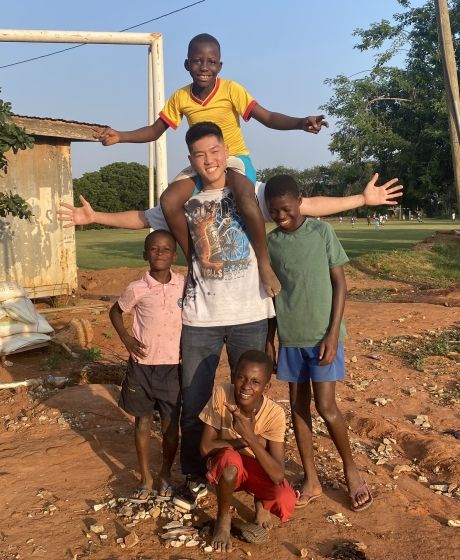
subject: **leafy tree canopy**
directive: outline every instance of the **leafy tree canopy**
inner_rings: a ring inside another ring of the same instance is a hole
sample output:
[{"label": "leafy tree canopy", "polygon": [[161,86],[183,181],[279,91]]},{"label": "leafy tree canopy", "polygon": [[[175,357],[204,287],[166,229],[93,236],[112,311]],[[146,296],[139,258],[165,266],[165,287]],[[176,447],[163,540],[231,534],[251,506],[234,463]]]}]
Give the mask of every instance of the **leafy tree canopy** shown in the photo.
[{"label": "leafy tree canopy", "polygon": [[100,211],[115,212],[134,209],[143,210],[148,208],[148,167],[137,163],[118,162],[102,167],[99,171],[86,173],[80,178],[73,180],[74,192],[74,203],[79,205],[79,195],[82,194],[91,204],[95,210]]},{"label": "leafy tree canopy", "polygon": [[[10,150],[16,153],[21,150],[33,147],[34,139],[22,128],[11,122],[10,118],[13,114],[11,104],[0,99],[0,173],[6,174],[8,169],[8,161],[5,154]],[[16,216],[22,219],[26,219],[30,220],[32,216],[32,210],[26,201],[18,194],[0,192],[0,217],[5,217],[8,215]]]},{"label": "leafy tree canopy", "polygon": [[[383,20],[373,24],[367,29],[358,29],[353,33],[360,39],[356,47],[362,51],[372,50],[376,52],[373,67],[365,77],[353,78],[342,75],[328,81],[335,93],[322,109],[337,119],[338,130],[333,134],[330,149],[348,163],[364,167],[371,159],[375,161],[381,174],[386,177],[398,176],[405,184],[405,203],[409,206],[422,206],[429,212],[445,211],[453,204],[455,199],[446,103],[434,5],[431,0],[420,7],[412,7],[409,0],[398,0],[403,10],[394,15],[394,22]],[[460,0],[452,0],[449,6],[454,41],[458,42],[460,31]],[[394,55],[405,52],[404,67],[391,66]]]}]

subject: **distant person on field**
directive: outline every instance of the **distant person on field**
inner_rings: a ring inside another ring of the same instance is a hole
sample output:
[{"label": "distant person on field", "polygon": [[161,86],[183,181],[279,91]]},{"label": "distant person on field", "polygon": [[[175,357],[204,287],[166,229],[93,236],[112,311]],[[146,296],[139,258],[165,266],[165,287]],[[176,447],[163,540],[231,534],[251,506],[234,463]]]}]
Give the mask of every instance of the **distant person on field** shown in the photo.
[{"label": "distant person on field", "polygon": [[218,511],[211,544],[216,551],[230,552],[232,548],[230,539],[231,519],[230,507],[234,491],[245,491],[254,496],[256,510],[255,521],[260,527],[272,527],[270,512],[286,522],[293,513],[296,501],[296,494],[285,478],[284,455],[285,416],[283,408],[266,396],[273,370],[273,363],[265,353],[257,350],[249,350],[240,356],[232,384],[226,384],[214,387],[212,395],[200,415],[204,425],[200,448],[202,454],[207,460],[207,481],[216,486]]},{"label": "distant person on field", "polygon": [[[103,131],[98,138],[106,146],[121,142],[148,142],[157,140],[168,128],[176,129],[185,115],[190,126],[203,121],[213,122],[221,128],[229,157],[228,166],[232,170],[234,159],[243,164],[244,174],[228,172],[227,184],[233,193],[248,231],[257,259],[261,280],[268,295],[273,296],[279,292],[280,285],[271,268],[267,252],[264,220],[254,197],[253,185],[256,181],[256,173],[245,144],[240,125],[240,118],[248,122],[252,117],[268,128],[280,130],[300,130],[317,134],[323,126],[328,126],[323,116],[293,117],[269,111],[263,107],[237,82],[218,78],[222,66],[220,46],[216,38],[208,34],[199,34],[190,41],[184,66],[192,78],[192,83],[176,91],[169,99],[154,124],[132,131],[120,132],[110,128]],[[161,206],[170,229],[187,254],[188,231],[183,209],[185,203],[199,186],[195,171],[189,168],[181,173],[162,195]],[[202,154],[203,161],[209,166],[206,155]]]},{"label": "distant person on field", "polygon": [[370,506],[373,499],[367,484],[362,478],[352,457],[346,425],[335,401],[336,382],[345,378],[343,339],[347,336],[342,320],[347,290],[343,266],[348,259],[330,224],[305,218],[300,212],[301,200],[297,183],[290,175],[280,175],[272,178],[266,183],[265,196],[271,217],[279,226],[268,235],[269,254],[273,266],[284,288],[275,299],[276,318],[270,321],[267,352],[275,360],[274,335],[277,328],[279,343],[277,379],[289,382],[290,404],[295,435],[304,471],[304,479],[300,488],[300,497],[295,507],[304,506],[320,496],[323,491],[314,464],[312,436],[311,398],[313,392],[316,409],[325,422],[330,435],[343,461],[344,474],[353,511],[360,511]]},{"label": "distant person on field", "polygon": [[[180,408],[179,359],[182,324],[181,314],[185,280],[184,275],[173,273],[171,266],[177,257],[175,239],[169,231],[157,230],[147,235],[144,246],[144,259],[149,263],[150,269],[141,280],[131,282],[110,310],[110,320],[129,354],[128,370],[123,382],[119,403],[120,407],[135,418],[135,444],[141,477],[140,485],[131,496],[131,501],[138,503],[148,502],[153,490],[153,479],[150,467],[150,433],[154,408],[159,410],[161,420],[162,442],[162,466],[158,474],[157,491],[160,496],[171,496],[173,492],[171,481],[171,469],[178,446]],[[134,310],[133,335],[124,327],[123,314]]]},{"label": "distant person on field", "polygon": [[456,213],[457,212],[453,211],[451,216],[452,222],[455,222],[456,218]]}]

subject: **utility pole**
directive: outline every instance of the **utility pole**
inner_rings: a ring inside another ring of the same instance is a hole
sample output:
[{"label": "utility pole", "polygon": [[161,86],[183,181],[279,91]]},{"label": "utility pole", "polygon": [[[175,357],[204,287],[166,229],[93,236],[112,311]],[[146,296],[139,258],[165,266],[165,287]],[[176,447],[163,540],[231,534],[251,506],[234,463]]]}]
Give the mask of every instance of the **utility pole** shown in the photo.
[{"label": "utility pole", "polygon": [[450,134],[452,150],[452,155],[457,201],[458,212],[460,216],[460,146],[459,142],[460,136],[460,104],[457,68],[451,30],[447,0],[435,0],[435,4],[438,26],[439,43],[443,68],[444,81],[447,98]]}]

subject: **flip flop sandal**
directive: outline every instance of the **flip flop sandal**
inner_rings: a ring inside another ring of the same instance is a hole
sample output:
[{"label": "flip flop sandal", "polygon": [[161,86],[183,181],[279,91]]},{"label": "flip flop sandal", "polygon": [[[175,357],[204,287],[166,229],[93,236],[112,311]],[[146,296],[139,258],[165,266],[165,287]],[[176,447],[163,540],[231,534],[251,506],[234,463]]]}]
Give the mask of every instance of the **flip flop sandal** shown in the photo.
[{"label": "flip flop sandal", "polygon": [[295,490],[296,498],[297,498],[295,506],[295,509],[300,509],[305,507],[313,501],[319,498],[322,494],[313,495],[306,492],[303,492],[299,490]]},{"label": "flip flop sandal", "polygon": [[[147,503],[150,498],[151,500],[152,494],[152,489],[142,486],[138,488],[133,492],[133,494],[128,499],[131,503],[138,504],[140,504]],[[141,496],[145,496],[146,497],[141,497]]]},{"label": "flip flop sandal", "polygon": [[159,497],[166,498],[173,498],[175,492],[175,488],[174,485],[165,481],[161,481],[157,491]]},{"label": "flip flop sandal", "polygon": [[[374,500],[366,481],[355,491],[354,495],[349,495],[352,501],[350,507],[351,511],[358,512],[363,511],[371,506]],[[367,491],[368,499],[364,503],[357,506],[353,506],[353,502],[357,502],[357,497],[365,491]]]},{"label": "flip flop sandal", "polygon": [[246,542],[254,544],[261,544],[267,542],[269,533],[267,530],[259,525],[253,523],[245,522],[241,520],[236,519],[232,521],[232,528],[237,530],[237,532]]}]

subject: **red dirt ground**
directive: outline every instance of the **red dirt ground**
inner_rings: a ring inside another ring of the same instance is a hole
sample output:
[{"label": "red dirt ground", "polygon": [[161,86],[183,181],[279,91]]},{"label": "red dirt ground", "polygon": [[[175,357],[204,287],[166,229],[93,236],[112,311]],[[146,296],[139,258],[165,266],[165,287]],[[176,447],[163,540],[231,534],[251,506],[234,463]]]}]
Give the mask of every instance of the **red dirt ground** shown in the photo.
[{"label": "red dirt ground", "polygon": [[[324,496],[296,513],[290,522],[271,531],[268,544],[251,545],[235,540],[231,558],[296,558],[305,547],[311,560],[331,558],[334,545],[343,541],[360,541],[366,545],[365,557],[371,560],[409,560],[454,559],[460,549],[460,529],[446,525],[448,520],[460,520],[460,442],[448,431],[460,431],[460,389],[458,385],[458,363],[445,357],[428,358],[422,373],[411,368],[379,341],[392,337],[415,335],[448,327],[460,321],[460,292],[440,293],[415,293],[410,285],[373,279],[355,271],[349,271],[348,284],[353,297],[347,302],[346,317],[350,337],[346,344],[348,372],[346,381],[338,386],[340,405],[346,416],[355,457],[376,499],[371,508],[358,514],[350,511],[337,453],[319,421],[316,425],[317,464],[324,486]],[[8,358],[14,364],[0,369],[0,383],[36,377],[46,377],[49,373],[72,377],[71,385],[41,395],[28,389],[0,390],[0,470],[2,485],[0,516],[0,560],[24,559],[75,560],[88,557],[92,559],[199,559],[206,555],[198,549],[165,549],[157,534],[163,518],[138,523],[135,529],[141,542],[130,549],[121,549],[115,539],[130,532],[109,508],[94,512],[92,505],[129,493],[137,483],[132,420],[117,408],[116,401],[126,353],[111,325],[106,310],[87,306],[111,304],[100,300],[101,295],[114,300],[129,281],[139,277],[141,270],[122,269],[81,273],[82,297],[75,310],[58,310],[46,316],[58,331],[74,317],[89,320],[95,336],[89,346],[101,349],[102,356],[89,365],[82,356],[83,350],[74,345],[81,358],[73,358],[56,349],[40,349]],[[288,434],[286,454],[287,477],[294,482],[300,479],[301,469],[292,434]],[[275,380],[270,395],[287,407],[287,386]],[[153,467],[157,470],[160,460],[159,437],[152,431]],[[215,497],[211,494],[200,515],[203,520],[215,514]],[[327,516],[341,512],[346,516],[351,526],[328,523]],[[250,501],[238,495],[236,505],[241,516],[248,517]],[[458,485],[447,495],[440,495],[428,486],[434,484]],[[93,523],[104,525],[107,540],[103,542],[88,528]],[[224,356],[218,371],[218,381],[228,380],[229,372]],[[416,415],[427,415],[430,427],[418,427],[413,422]],[[388,399],[384,407],[374,404],[375,397]],[[177,463],[173,474],[177,483],[182,479]],[[411,397],[402,389],[414,386],[416,393]],[[407,472],[394,471],[397,465],[406,465]],[[380,454],[371,453],[380,446]]]}]

